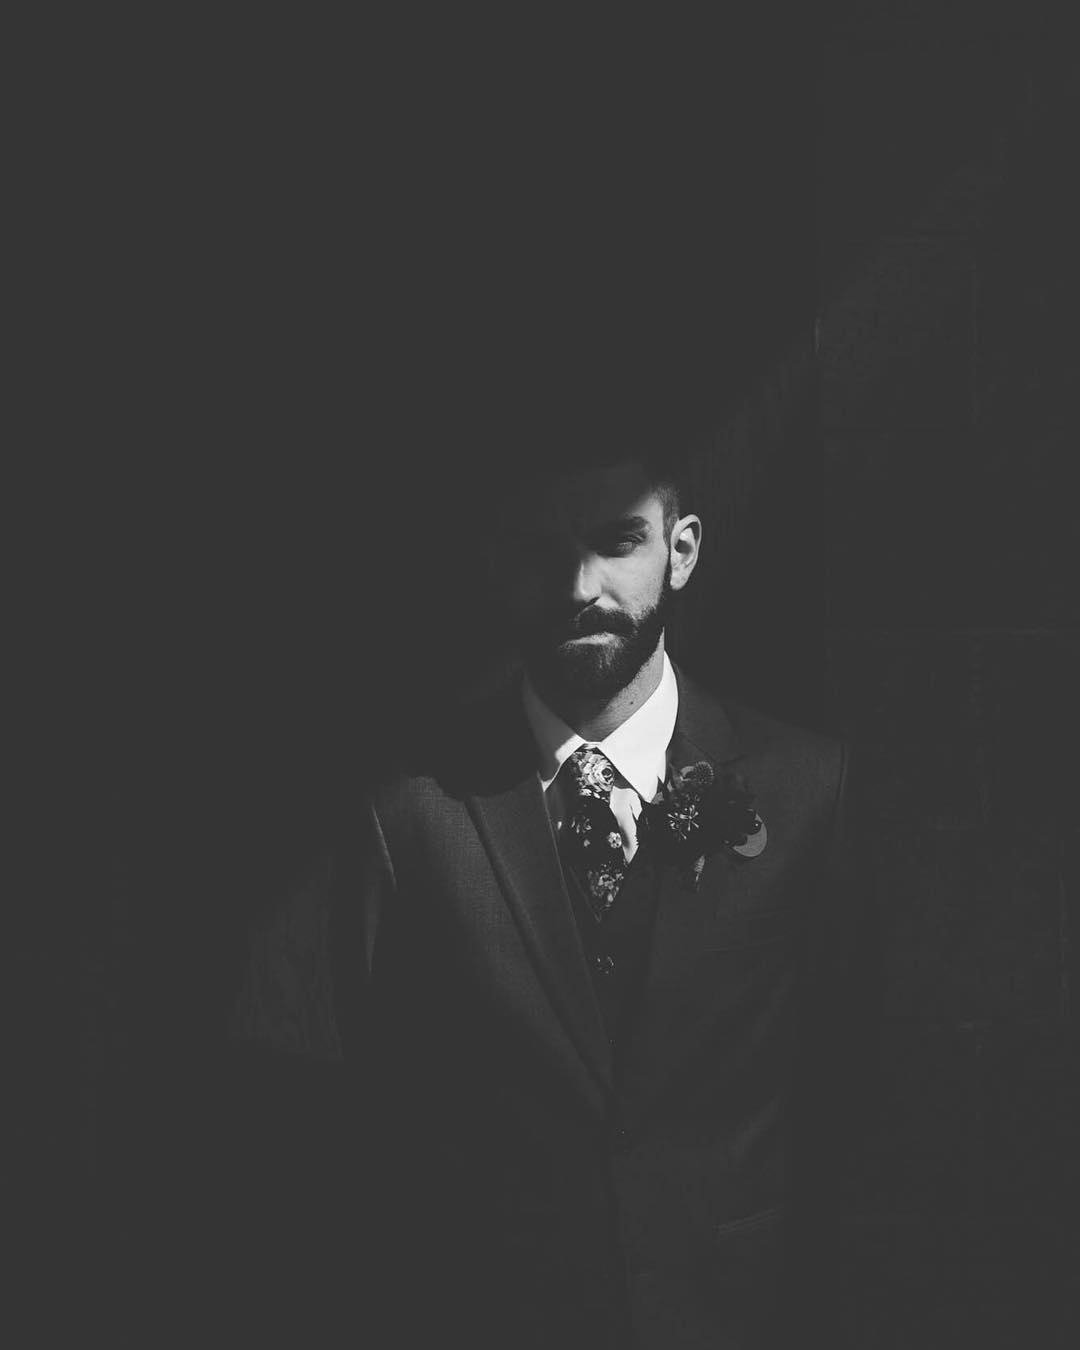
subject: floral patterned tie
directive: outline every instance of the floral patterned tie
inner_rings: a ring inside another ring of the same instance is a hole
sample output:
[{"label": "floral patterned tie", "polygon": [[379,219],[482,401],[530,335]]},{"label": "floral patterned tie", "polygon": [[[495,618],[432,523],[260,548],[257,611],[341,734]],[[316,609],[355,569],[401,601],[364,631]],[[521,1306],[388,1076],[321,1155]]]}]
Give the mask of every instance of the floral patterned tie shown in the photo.
[{"label": "floral patterned tie", "polygon": [[598,748],[583,745],[567,760],[565,766],[577,797],[575,806],[564,826],[564,854],[585,886],[595,919],[600,922],[609,910],[625,877],[627,866],[620,829],[610,805],[611,793],[615,783],[615,767]]}]

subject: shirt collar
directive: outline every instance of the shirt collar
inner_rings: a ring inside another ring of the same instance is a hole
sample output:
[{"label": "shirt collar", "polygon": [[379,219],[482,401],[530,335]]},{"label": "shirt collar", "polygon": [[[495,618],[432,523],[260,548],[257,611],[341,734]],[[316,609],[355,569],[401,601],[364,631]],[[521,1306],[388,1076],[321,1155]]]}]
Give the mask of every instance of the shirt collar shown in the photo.
[{"label": "shirt collar", "polygon": [[594,745],[601,749],[622,776],[647,803],[653,799],[666,773],[666,754],[675,726],[678,709],[678,686],[670,659],[665,651],[660,683],[646,701],[603,741],[586,741],[544,703],[526,676],[522,688],[523,706],[538,750],[538,771],[545,792],[555,779],[564,762],[583,744]]}]

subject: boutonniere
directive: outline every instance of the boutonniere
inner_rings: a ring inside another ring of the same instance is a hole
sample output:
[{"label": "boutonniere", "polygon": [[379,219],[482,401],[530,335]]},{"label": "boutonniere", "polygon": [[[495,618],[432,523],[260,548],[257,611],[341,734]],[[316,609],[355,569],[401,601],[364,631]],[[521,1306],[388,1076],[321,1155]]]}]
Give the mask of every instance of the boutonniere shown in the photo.
[{"label": "boutonniere", "polygon": [[754,795],[735,774],[717,775],[711,763],[703,760],[676,770],[672,765],[656,799],[643,807],[637,823],[637,839],[663,861],[683,867],[687,886],[697,889],[707,856],[722,849],[735,857],[752,858],[763,852],[767,839],[766,825],[754,808]]}]

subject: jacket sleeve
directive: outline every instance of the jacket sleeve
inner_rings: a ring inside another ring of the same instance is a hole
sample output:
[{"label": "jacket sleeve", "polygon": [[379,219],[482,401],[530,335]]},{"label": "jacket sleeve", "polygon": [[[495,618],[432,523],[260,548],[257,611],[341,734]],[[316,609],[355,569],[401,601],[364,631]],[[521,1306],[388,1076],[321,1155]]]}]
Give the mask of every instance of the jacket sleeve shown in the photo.
[{"label": "jacket sleeve", "polygon": [[379,1288],[383,1246],[379,1142],[369,1126],[374,1088],[358,1052],[376,934],[395,884],[375,807],[355,800],[318,847],[256,851],[244,840],[198,858],[167,892],[158,928],[144,921],[155,943],[139,968],[138,998],[118,988],[140,1052],[110,1104],[125,1152],[109,1170],[109,1262],[124,1279],[108,1294],[121,1325],[138,1324],[137,1342],[166,1337],[197,1342],[210,1325],[237,1344],[337,1343],[346,1327],[367,1323]]},{"label": "jacket sleeve", "polygon": [[331,886],[329,926],[329,954],[337,1039],[341,1054],[357,1063],[366,1062],[370,1055],[371,1020],[367,1008],[379,934],[396,890],[397,880],[377,802],[368,797],[360,804],[353,827],[346,831],[336,857]]},{"label": "jacket sleeve", "polygon": [[839,770],[823,848],[816,911],[809,944],[799,1058],[798,1108],[795,1114],[793,1144],[795,1213],[793,1254],[809,1325],[827,1324],[838,1331],[844,1302],[845,1262],[844,1216],[859,1207],[860,1161],[878,1113],[883,1005],[883,961],[860,764],[845,745],[839,749]]},{"label": "jacket sleeve", "polygon": [[826,1110],[826,1140],[821,1144],[846,1157],[864,1135],[877,1111],[884,982],[883,955],[862,761],[844,744],[831,818],[825,843],[818,898],[818,914],[808,974],[808,1004],[811,1015],[807,1023],[807,1063],[818,1074],[815,1095]]},{"label": "jacket sleeve", "polygon": [[280,898],[251,926],[245,945],[244,971],[230,1021],[230,1038],[233,1048],[327,1063],[357,1054],[367,1018],[364,1010],[380,925],[395,887],[394,870],[374,801],[366,797],[349,812],[334,842],[282,887]]},{"label": "jacket sleeve", "polygon": [[394,890],[394,874],[373,802],[364,799],[342,814],[332,845],[281,886],[279,900],[250,932],[243,985],[233,1014],[222,1084],[220,1148],[210,1208],[218,1264],[229,1274],[230,1300],[273,1344],[284,1323],[294,1323],[308,1340],[333,1339],[340,1326],[372,1317],[384,1279],[385,1215],[389,1207],[382,1180],[385,1141],[376,1124],[379,1088],[371,1067],[368,1007],[371,971],[379,925]]}]

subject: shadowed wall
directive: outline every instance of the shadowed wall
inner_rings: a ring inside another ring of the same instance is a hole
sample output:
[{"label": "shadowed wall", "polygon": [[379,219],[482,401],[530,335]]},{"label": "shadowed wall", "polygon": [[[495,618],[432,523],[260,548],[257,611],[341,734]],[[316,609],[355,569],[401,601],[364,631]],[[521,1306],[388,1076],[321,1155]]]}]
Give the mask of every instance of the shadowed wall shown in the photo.
[{"label": "shadowed wall", "polygon": [[[697,68],[658,121],[649,65],[602,112],[587,153],[561,95],[540,103],[529,142],[497,135],[490,101],[452,128],[432,95],[372,124],[375,151],[347,174],[328,127],[354,124],[327,80],[323,115],[295,118],[282,81],[223,116],[180,101],[156,150],[160,191],[139,197],[138,259],[162,291],[130,287],[131,332],[165,333],[153,355],[128,335],[123,449],[100,467],[106,587],[98,618],[106,668],[94,728],[108,732],[89,863],[107,900],[72,925],[43,910],[43,944],[23,964],[43,1015],[25,1063],[10,1193],[29,1248],[64,1244],[83,1261],[115,1210],[115,1177],[152,1178],[165,1205],[200,1178],[201,1145],[216,1127],[210,1090],[250,915],[271,911],[285,880],[323,833],[342,788],[374,771],[406,718],[434,714],[483,674],[488,628],[474,590],[476,547],[458,531],[456,510],[503,447],[469,422],[486,389],[497,400],[507,332],[541,349],[597,312],[615,333],[664,330],[656,359],[697,361],[713,377],[694,387],[716,411],[714,447],[693,470],[703,515],[718,522],[676,635],[676,650],[707,684],[850,737],[868,758],[889,963],[882,1108],[846,1183],[854,1345],[1063,1344],[1075,1306],[1078,1094],[1074,1003],[1078,801],[1071,781],[1076,611],[1065,464],[1076,430],[1071,394],[1075,210],[1068,185],[1071,70],[1062,45],[1031,16],[870,6],[833,23],[824,46],[750,60],[736,49],[708,80]],[[518,172],[552,145],[577,146],[572,171]],[[585,247],[572,201],[607,208]],[[71,1221],[71,1195],[86,1187],[86,1230]],[[605,295],[627,305],[616,324]]]},{"label": "shadowed wall", "polygon": [[1080,681],[1076,540],[1067,481],[1078,429],[1074,394],[1077,196],[1072,185],[1077,66],[1038,11],[913,5],[865,7],[839,27],[822,63],[819,231],[823,285],[818,330],[824,442],[827,720],[866,751],[888,963],[884,1098],[877,1126],[851,1170],[849,1199],[851,1334],[859,1347],[1071,1345],[1080,1307],[1080,1078],[1075,997],[1077,898],[1076,690]]}]

